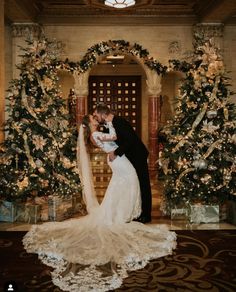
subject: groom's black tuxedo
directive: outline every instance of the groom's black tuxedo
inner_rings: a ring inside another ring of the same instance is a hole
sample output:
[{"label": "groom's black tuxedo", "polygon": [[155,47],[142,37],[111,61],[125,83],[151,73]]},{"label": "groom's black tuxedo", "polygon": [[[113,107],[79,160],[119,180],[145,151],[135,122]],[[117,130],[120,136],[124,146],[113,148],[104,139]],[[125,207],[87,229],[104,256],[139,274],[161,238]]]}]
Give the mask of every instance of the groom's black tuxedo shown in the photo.
[{"label": "groom's black tuxedo", "polygon": [[121,156],[125,154],[132,164],[136,170],[139,180],[141,192],[142,204],[142,216],[149,218],[151,218],[152,199],[149,175],[147,161],[148,154],[149,154],[147,149],[130,124],[127,120],[118,116],[114,116],[112,122],[116,132],[117,138],[116,142],[119,147],[115,150],[115,154]]}]

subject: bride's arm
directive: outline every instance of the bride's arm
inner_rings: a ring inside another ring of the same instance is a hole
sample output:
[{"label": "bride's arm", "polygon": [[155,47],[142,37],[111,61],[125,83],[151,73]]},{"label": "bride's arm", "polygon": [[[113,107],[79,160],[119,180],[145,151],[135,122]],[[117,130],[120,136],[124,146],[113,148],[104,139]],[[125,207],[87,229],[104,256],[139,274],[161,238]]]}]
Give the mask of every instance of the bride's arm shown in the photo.
[{"label": "bride's arm", "polygon": [[109,130],[109,133],[100,133],[102,134],[98,136],[98,139],[101,141],[115,141],[117,138],[115,130],[111,122],[109,122],[108,121],[107,126]]}]

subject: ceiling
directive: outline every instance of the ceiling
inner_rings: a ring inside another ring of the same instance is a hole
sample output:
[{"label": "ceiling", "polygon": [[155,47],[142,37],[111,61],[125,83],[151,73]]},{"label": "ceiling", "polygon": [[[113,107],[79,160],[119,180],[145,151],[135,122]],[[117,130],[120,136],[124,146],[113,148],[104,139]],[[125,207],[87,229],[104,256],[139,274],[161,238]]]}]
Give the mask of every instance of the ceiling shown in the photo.
[{"label": "ceiling", "polygon": [[104,0],[5,0],[5,20],[9,23],[35,22],[42,24],[61,24],[98,25],[159,25],[177,25],[175,24],[186,25],[200,23],[221,23],[230,25],[236,25],[236,0],[136,0],[136,5],[129,8],[121,9],[110,8],[104,5]]}]

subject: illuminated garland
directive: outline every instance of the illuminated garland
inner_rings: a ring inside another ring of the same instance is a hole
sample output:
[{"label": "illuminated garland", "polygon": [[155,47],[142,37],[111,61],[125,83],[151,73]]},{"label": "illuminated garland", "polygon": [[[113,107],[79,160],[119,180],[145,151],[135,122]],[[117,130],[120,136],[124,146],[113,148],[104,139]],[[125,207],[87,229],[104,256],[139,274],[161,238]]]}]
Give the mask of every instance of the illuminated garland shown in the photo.
[{"label": "illuminated garland", "polygon": [[136,43],[131,45],[129,42],[122,40],[110,40],[106,42],[105,41],[94,45],[87,50],[87,52],[81,60],[77,62],[73,62],[68,59],[64,61],[56,61],[56,68],[64,69],[71,72],[76,71],[81,72],[79,73],[84,73],[97,63],[97,58],[102,55],[106,55],[118,52],[137,57],[141,59],[145,65],[151,69],[156,71],[158,75],[163,74],[167,71],[167,66],[163,66],[161,63],[149,56],[149,52],[140,45]]}]

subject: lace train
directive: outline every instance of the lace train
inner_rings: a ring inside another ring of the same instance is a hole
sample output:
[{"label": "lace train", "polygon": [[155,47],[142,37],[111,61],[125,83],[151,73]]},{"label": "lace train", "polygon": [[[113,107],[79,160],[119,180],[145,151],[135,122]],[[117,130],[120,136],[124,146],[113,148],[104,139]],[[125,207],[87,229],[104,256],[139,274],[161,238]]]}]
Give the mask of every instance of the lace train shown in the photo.
[{"label": "lace train", "polygon": [[23,242],[26,252],[37,253],[41,261],[45,264],[54,268],[52,275],[53,283],[65,291],[80,292],[97,291],[106,291],[121,287],[123,279],[127,277],[127,272],[142,268],[147,264],[149,260],[171,254],[176,245],[176,234],[170,231],[163,225],[146,225],[136,222],[117,224],[98,224],[92,219],[95,217],[89,215],[80,219],[74,219],[63,222],[52,222],[41,225],[34,225],[24,238]]},{"label": "lace train", "polygon": [[[23,239],[23,243],[26,250],[31,253],[37,253],[42,262],[49,266],[53,267],[52,277],[53,283],[65,291],[78,292],[87,292],[91,291],[102,292],[114,289],[120,287],[124,278],[127,277],[129,271],[136,270],[142,268],[147,264],[149,260],[167,255],[171,253],[176,244],[176,237],[174,232],[170,232],[165,226],[155,225],[145,225],[131,220],[140,215],[141,209],[141,202],[139,182],[136,172],[129,160],[123,155],[108,163],[112,170],[112,176],[102,202],[99,206],[93,199],[91,202],[88,215],[79,219],[73,219],[62,222],[51,222],[40,225],[33,225],[31,229]],[[86,188],[87,198],[90,198],[90,190]]]}]

